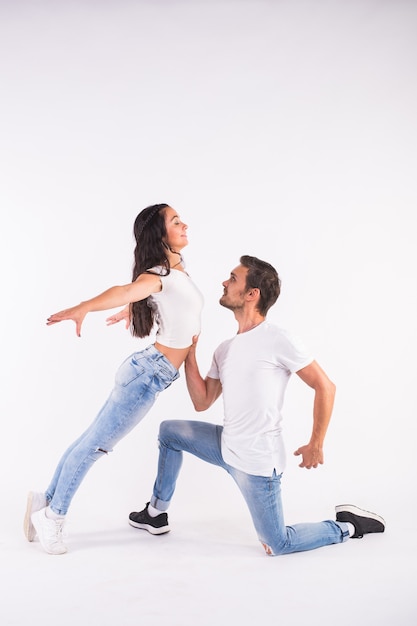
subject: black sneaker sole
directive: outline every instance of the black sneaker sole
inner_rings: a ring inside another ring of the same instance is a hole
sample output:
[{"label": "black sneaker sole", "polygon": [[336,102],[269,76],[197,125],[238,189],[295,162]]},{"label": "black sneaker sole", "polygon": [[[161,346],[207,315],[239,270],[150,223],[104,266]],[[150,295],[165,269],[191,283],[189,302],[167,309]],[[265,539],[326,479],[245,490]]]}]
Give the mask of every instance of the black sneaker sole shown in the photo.
[{"label": "black sneaker sole", "polygon": [[146,530],[150,533],[154,535],[157,535],[164,534],[170,531],[170,529],[169,525],[166,525],[159,528],[153,526],[149,524],[144,523],[134,522],[135,521],[129,519],[129,524],[133,527],[140,529]]}]

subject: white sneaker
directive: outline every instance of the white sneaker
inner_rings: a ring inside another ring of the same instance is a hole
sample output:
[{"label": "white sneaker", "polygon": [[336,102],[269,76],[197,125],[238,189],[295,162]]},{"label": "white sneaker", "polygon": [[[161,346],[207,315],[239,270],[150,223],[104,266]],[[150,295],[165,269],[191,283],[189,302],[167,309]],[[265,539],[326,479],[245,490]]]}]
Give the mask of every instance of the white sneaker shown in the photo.
[{"label": "white sneaker", "polygon": [[47,506],[47,502],[46,498],[45,493],[29,492],[27,499],[27,506],[25,515],[24,519],[24,523],[23,527],[25,536],[29,542],[33,541],[36,535],[36,530],[32,523],[31,518],[31,514]]},{"label": "white sneaker", "polygon": [[46,515],[46,507],[38,511],[33,513],[31,517],[32,523],[38,535],[39,541],[47,553],[57,555],[67,553],[67,548],[63,542],[63,531],[65,520],[65,518],[55,519],[49,519]]}]

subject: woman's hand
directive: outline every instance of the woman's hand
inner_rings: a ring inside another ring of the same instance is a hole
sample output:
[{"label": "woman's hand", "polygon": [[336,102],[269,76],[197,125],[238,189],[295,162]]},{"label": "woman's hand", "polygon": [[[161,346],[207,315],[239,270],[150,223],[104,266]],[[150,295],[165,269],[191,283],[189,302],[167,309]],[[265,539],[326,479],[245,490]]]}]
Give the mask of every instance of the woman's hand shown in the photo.
[{"label": "woman's hand", "polygon": [[106,319],[106,322],[108,326],[115,324],[123,320],[125,320],[125,328],[129,330],[130,324],[130,305],[127,305],[124,309]]},{"label": "woman's hand", "polygon": [[73,320],[76,325],[76,333],[79,338],[81,335],[81,327],[84,319],[88,311],[84,303],[80,303],[79,305],[66,309],[54,314],[47,318],[47,326],[52,325],[65,320]]}]

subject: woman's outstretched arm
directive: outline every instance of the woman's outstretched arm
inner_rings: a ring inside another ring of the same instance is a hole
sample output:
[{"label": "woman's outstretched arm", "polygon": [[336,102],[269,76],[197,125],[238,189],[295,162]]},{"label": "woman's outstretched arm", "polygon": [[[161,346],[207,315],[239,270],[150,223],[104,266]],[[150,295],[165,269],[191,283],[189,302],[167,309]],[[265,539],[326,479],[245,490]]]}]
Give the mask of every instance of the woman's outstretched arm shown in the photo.
[{"label": "woman's outstretched arm", "polygon": [[76,332],[77,336],[81,336],[81,327],[84,319],[88,312],[101,311],[121,306],[144,299],[153,293],[159,292],[161,288],[161,282],[159,276],[152,274],[141,274],[135,281],[126,285],[118,286],[113,286],[102,293],[73,307],[63,310],[48,317],[47,322],[47,326],[52,325],[65,320],[73,320],[76,325]]}]

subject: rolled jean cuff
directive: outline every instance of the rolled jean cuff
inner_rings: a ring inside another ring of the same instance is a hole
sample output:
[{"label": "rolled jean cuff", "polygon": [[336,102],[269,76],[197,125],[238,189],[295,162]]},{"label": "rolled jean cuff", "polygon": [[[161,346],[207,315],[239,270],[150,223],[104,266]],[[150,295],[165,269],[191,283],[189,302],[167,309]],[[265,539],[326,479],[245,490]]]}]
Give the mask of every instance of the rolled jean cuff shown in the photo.
[{"label": "rolled jean cuff", "polygon": [[344,522],[334,522],[340,527],[342,534],[342,542],[343,542],[347,541],[350,537],[348,525]]},{"label": "rolled jean cuff", "polygon": [[150,500],[150,505],[156,509],[162,512],[166,512],[169,507],[170,503],[169,501],[164,501],[155,497],[153,494]]}]

